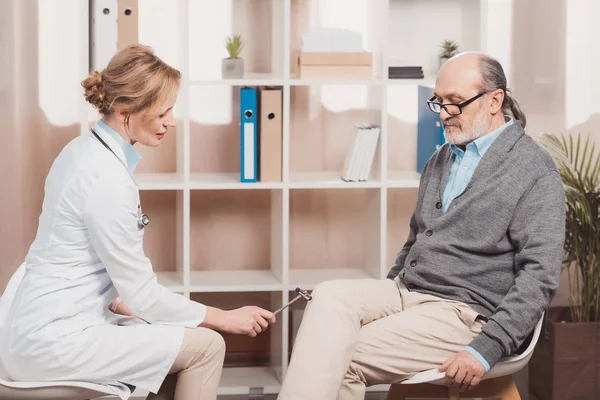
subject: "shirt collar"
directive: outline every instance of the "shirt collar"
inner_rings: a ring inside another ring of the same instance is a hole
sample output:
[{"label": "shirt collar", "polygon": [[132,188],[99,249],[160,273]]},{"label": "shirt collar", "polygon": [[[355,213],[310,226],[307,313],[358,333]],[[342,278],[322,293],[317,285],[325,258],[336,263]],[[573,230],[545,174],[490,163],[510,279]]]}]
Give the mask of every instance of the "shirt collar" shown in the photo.
[{"label": "shirt collar", "polygon": [[123,151],[129,171],[133,174],[134,171],[140,161],[141,161],[142,157],[133,146],[127,141],[117,132],[103,121],[99,120],[97,123],[100,128],[107,133],[116,140],[120,147]]},{"label": "shirt collar", "polygon": [[[497,137],[509,126],[514,123],[514,119],[507,115],[504,115],[505,123],[501,126],[493,131],[485,135],[480,137],[467,145],[466,148],[467,151],[472,150],[470,151],[477,153],[481,158],[492,144]],[[464,151],[453,144],[449,146],[453,152],[458,156],[464,154]]]}]

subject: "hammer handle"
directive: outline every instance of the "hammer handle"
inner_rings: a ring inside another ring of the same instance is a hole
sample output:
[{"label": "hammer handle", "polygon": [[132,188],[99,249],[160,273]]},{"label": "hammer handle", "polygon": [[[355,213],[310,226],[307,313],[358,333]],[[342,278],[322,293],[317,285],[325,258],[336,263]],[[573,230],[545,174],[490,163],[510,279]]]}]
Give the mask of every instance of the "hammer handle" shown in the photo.
[{"label": "hammer handle", "polygon": [[274,315],[276,315],[282,311],[290,305],[296,301],[300,298],[304,296],[301,295],[296,296],[294,299],[290,301],[285,305],[279,309],[274,312]]}]

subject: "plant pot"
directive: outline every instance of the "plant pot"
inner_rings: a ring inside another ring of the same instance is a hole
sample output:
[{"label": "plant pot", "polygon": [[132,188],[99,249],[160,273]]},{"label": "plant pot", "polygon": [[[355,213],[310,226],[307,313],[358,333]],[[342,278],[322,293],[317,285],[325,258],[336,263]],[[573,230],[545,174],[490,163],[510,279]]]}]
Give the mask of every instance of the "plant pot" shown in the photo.
[{"label": "plant pot", "polygon": [[568,308],[549,309],[547,324],[539,339],[529,364],[529,391],[541,400],[567,400],[600,399],[600,322],[583,323],[563,322],[569,320]]},{"label": "plant pot", "polygon": [[438,57],[439,64],[439,68],[441,68],[449,59],[449,57]]},{"label": "plant pot", "polygon": [[241,58],[226,58],[222,60],[222,79],[239,79],[243,78],[244,74],[244,60]]}]

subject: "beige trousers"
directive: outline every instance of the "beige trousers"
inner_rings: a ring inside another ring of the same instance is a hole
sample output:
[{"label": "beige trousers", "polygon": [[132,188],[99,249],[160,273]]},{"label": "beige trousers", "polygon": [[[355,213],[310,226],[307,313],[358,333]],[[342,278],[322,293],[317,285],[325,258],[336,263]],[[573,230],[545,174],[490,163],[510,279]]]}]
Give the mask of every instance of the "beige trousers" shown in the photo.
[{"label": "beige trousers", "polygon": [[290,362],[278,400],[364,400],[366,386],[397,383],[421,371],[441,366],[445,360],[464,348],[480,333],[485,321],[470,307],[463,303],[409,291],[400,280],[335,280],[319,284],[312,293],[313,299],[308,303],[298,332]]},{"label": "beige trousers", "polygon": [[192,329],[185,329],[181,349],[170,371],[157,394],[150,394],[146,399],[159,400],[217,400],[217,393],[225,356],[225,343],[223,338],[218,332],[202,327]]}]

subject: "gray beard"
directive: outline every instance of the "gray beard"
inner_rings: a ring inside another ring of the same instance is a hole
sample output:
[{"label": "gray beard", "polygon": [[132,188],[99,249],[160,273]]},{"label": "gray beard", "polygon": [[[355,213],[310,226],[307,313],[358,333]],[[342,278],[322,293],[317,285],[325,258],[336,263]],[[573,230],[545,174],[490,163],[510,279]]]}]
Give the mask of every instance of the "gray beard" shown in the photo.
[{"label": "gray beard", "polygon": [[475,121],[472,124],[468,129],[463,129],[461,125],[461,131],[449,138],[447,134],[444,128],[444,135],[448,143],[456,145],[466,145],[472,142],[482,136],[488,133],[490,126],[490,122],[486,120],[484,113],[480,111],[477,113]]}]

